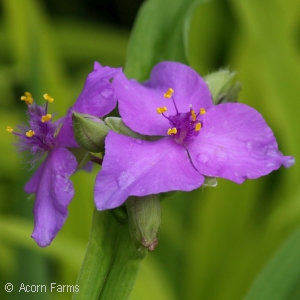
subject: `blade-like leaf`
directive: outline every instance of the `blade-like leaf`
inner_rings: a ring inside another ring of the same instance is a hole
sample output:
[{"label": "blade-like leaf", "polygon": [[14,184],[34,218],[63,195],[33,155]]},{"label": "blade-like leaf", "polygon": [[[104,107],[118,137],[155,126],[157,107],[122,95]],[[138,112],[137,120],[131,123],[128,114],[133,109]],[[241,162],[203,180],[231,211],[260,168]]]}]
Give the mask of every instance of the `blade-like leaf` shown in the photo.
[{"label": "blade-like leaf", "polygon": [[142,7],[139,12],[131,37],[128,48],[127,57],[125,67],[125,71],[128,77],[133,77],[139,80],[144,80],[148,78],[151,68],[157,63],[161,61],[168,60],[176,61],[186,63],[188,62],[187,51],[187,43],[190,20],[194,9],[205,0],[148,0]]},{"label": "blade-like leaf", "polygon": [[299,287],[300,277],[300,229],[297,229],[283,245],[263,270],[257,278],[245,299],[246,300],[285,300],[300,299],[300,293]]}]

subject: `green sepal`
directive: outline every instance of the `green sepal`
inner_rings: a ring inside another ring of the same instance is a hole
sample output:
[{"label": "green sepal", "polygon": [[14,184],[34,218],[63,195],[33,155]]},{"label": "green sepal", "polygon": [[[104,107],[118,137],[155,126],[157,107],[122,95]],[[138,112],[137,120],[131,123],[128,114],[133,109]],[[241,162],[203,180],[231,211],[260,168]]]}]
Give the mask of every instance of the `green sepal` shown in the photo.
[{"label": "green sepal", "polygon": [[83,168],[86,164],[89,160],[90,162],[91,157],[90,153],[85,150],[86,149],[80,148],[68,148],[69,151],[74,155],[76,159],[78,164],[77,167],[78,170]]},{"label": "green sepal", "polygon": [[104,141],[106,136],[110,129],[102,120],[94,116],[86,114],[82,114],[75,112],[72,113],[72,118],[75,138],[77,142],[80,146],[88,151],[93,152],[100,152],[104,150]]},{"label": "green sepal", "polygon": [[91,155],[97,158],[102,159],[103,159],[103,153],[101,152],[90,152]]},{"label": "green sepal", "polygon": [[161,224],[161,206],[158,195],[148,195],[141,197],[131,196],[127,199],[126,204],[127,211],[128,215],[129,225],[130,232],[135,246],[138,250],[148,249],[148,251],[154,251],[154,250],[158,243],[157,235]]},{"label": "green sepal", "polygon": [[215,105],[228,102],[237,102],[238,95],[241,89],[241,85],[239,81],[235,83],[233,81],[236,74],[235,72],[231,72],[228,70],[222,70],[206,75],[204,78],[210,90],[212,95],[213,101]]},{"label": "green sepal", "polygon": [[108,117],[104,119],[104,121],[109,128],[118,133],[128,136],[138,139],[149,141],[155,141],[163,137],[159,136],[148,136],[140,134],[132,130],[124,124],[124,123],[121,118],[117,117]]},{"label": "green sepal", "polygon": [[177,193],[177,191],[170,191],[168,192],[160,193],[159,196],[159,198],[161,201],[165,199],[166,198],[167,198],[171,197]]},{"label": "green sepal", "polygon": [[105,124],[111,129],[116,132],[121,134],[129,136],[140,139],[145,139],[145,136],[142,135],[135,132],[125,125],[121,118],[117,117],[108,117],[104,119]]}]

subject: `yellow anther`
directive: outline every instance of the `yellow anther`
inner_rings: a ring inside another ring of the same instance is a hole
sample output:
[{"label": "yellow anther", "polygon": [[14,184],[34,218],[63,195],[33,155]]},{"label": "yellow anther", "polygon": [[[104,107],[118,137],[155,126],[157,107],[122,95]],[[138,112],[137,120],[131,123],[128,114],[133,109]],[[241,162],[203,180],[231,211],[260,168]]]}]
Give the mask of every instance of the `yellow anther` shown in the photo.
[{"label": "yellow anther", "polygon": [[168,129],[167,134],[169,135],[176,134],[177,133],[177,129],[175,127],[173,128]]},{"label": "yellow anther", "polygon": [[195,111],[192,109],[191,109],[190,113],[191,111],[192,120],[195,121],[197,116],[196,115]]},{"label": "yellow anther", "polygon": [[12,133],[13,132],[13,128],[9,126],[7,126],[6,130],[8,131],[6,132]]},{"label": "yellow anther", "polygon": [[35,132],[31,130],[30,130],[26,132],[26,136],[30,138],[35,135]]},{"label": "yellow anther", "polygon": [[157,113],[160,114],[161,114],[167,111],[167,107],[159,107],[161,108],[157,108]]},{"label": "yellow anther", "polygon": [[203,108],[201,108],[200,111],[200,115],[206,114],[206,110]]},{"label": "yellow anther", "polygon": [[54,98],[53,98],[47,94],[44,94],[43,96],[45,100],[51,103],[54,101]]},{"label": "yellow anther", "polygon": [[46,114],[48,115],[42,116],[41,120],[43,123],[48,121],[51,120],[52,116],[51,114]]},{"label": "yellow anther", "polygon": [[171,97],[174,92],[175,91],[171,88],[170,87],[164,95],[165,98],[171,98]]},{"label": "yellow anther", "polygon": [[197,123],[195,126],[195,131],[197,132],[198,130],[199,132],[202,127],[201,123]]},{"label": "yellow anther", "polygon": [[27,104],[28,104],[28,105],[33,103],[33,99],[31,93],[27,92],[25,92],[23,97],[22,95],[20,99],[23,101]]}]

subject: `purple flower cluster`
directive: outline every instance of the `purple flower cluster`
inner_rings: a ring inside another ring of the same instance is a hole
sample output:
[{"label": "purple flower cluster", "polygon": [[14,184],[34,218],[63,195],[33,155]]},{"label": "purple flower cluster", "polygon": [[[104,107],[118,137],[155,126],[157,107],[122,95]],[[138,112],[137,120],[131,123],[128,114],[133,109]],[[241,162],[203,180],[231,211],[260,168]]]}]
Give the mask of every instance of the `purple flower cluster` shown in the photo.
[{"label": "purple flower cluster", "polygon": [[154,67],[149,80],[143,83],[128,79],[121,70],[101,66],[95,62],[94,71],[88,75],[84,88],[77,101],[64,118],[52,123],[47,104],[42,108],[33,102],[30,94],[24,95],[29,111],[29,127],[21,126],[16,134],[19,138],[18,146],[21,151],[29,151],[33,158],[33,164],[47,152],[47,156],[25,187],[25,191],[36,195],[34,210],[35,224],[32,236],[40,246],[48,246],[64,223],[68,213],[67,207],[74,195],[73,185],[69,178],[77,168],[76,158],[67,148],[78,147],[74,137],[71,117],[72,111],[103,117],[113,109],[118,101],[119,111],[123,121],[129,128],[146,137],[139,139],[117,133],[111,130],[105,139],[105,154],[101,170],[97,176],[95,186],[95,203],[98,210],[112,209],[123,204],[129,196],[143,196],[177,190],[190,191],[203,185],[206,176],[226,178],[240,184],[247,178],[253,179],[268,174],[282,165],[288,167],[294,164],[294,158],[290,156],[282,156],[272,131],[259,113],[249,106],[238,103],[229,103],[214,105],[207,84],[193,69],[180,63],[172,62],[161,62]]},{"label": "purple flower cluster", "polygon": [[225,178],[241,184],[247,178],[253,179],[268,174],[282,165],[288,167],[294,164],[294,158],[290,156],[283,156],[278,149],[277,143],[272,131],[259,113],[249,106],[238,103],[227,103],[214,106],[209,89],[205,82],[194,70],[187,66],[176,62],[163,62],[156,65],[153,69],[149,80],[143,83],[128,79],[121,72],[114,77],[113,85],[118,100],[120,114],[124,123],[134,131],[144,135],[162,137],[155,141],[147,141],[122,135],[111,131],[106,138],[106,151],[101,171],[97,177],[95,187],[95,202],[98,210],[110,209],[119,206],[130,196],[142,196],[177,190],[188,191],[198,188],[204,183],[204,176]]}]

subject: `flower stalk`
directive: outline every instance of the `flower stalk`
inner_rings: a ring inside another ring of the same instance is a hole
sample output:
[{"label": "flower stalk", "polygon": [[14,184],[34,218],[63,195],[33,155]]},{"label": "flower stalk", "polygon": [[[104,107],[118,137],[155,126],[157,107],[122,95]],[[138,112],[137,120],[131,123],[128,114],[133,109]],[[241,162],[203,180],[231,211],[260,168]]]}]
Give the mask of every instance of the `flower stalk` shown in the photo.
[{"label": "flower stalk", "polygon": [[94,212],[90,237],[87,248],[86,254],[76,283],[79,287],[79,291],[73,294],[73,300],[94,299],[106,299],[123,300],[128,299],[136,280],[140,265],[147,251],[136,251],[130,235],[127,217],[122,207],[113,211],[111,210],[100,212],[96,210]]}]

